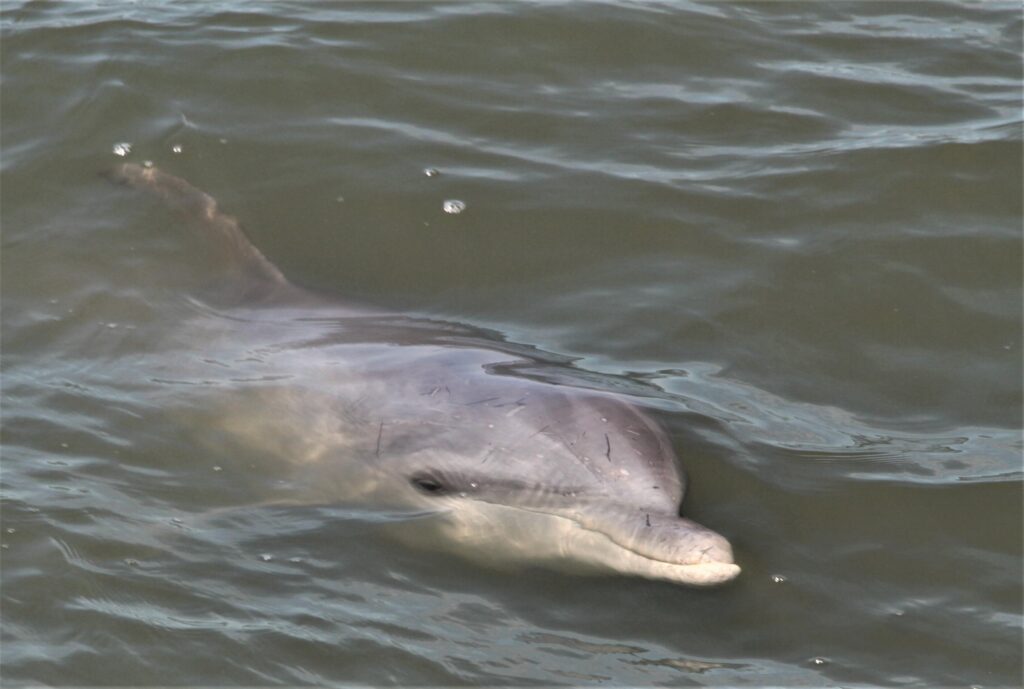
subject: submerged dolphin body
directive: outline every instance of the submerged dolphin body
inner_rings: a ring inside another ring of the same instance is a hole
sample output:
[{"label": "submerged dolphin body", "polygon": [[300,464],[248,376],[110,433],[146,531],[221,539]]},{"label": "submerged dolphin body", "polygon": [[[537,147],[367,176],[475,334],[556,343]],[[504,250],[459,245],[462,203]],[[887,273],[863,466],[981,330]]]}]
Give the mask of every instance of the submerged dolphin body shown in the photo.
[{"label": "submerged dolphin body", "polygon": [[188,215],[218,257],[225,286],[219,292],[223,309],[191,325],[205,343],[203,357],[246,361],[247,384],[211,388],[216,400],[202,420],[257,454],[271,456],[289,468],[289,490],[306,502],[360,504],[414,511],[417,517],[401,522],[395,530],[403,539],[437,548],[447,547],[478,560],[500,563],[532,563],[577,571],[615,572],[692,585],[718,585],[739,575],[729,543],[720,535],[678,515],[684,487],[673,449],[661,428],[637,407],[618,396],[516,375],[516,366],[530,363],[510,346],[475,336],[470,328],[342,305],[295,286],[249,242],[235,220],[219,211],[213,199],[182,180],[151,167],[123,163],[110,174],[117,181],[154,192]]}]

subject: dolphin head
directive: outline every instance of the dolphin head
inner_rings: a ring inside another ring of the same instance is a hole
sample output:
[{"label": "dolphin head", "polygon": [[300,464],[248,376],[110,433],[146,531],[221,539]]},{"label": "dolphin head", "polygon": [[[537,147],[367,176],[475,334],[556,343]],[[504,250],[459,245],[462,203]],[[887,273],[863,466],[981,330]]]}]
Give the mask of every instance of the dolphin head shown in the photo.
[{"label": "dolphin head", "polygon": [[417,518],[395,528],[399,539],[436,550],[451,550],[477,561],[500,566],[534,564],[571,572],[617,573],[698,586],[721,584],[735,578],[741,569],[734,562],[731,546],[724,537],[659,505],[628,504],[588,486],[557,486],[532,484],[508,477],[439,470],[437,461],[409,469],[404,478],[408,482],[407,497],[418,507]]},{"label": "dolphin head", "polygon": [[390,500],[411,507],[417,518],[394,525],[396,536],[417,546],[453,550],[472,559],[498,565],[535,564],[569,571],[618,573],[699,586],[724,583],[739,575],[730,544],[724,537],[679,514],[684,485],[676,456],[662,430],[645,414],[625,400],[577,391],[553,393],[533,389],[514,398],[502,394],[458,413],[446,408],[446,422],[431,423],[420,414],[415,420],[381,424],[374,457],[378,469],[376,505]]}]

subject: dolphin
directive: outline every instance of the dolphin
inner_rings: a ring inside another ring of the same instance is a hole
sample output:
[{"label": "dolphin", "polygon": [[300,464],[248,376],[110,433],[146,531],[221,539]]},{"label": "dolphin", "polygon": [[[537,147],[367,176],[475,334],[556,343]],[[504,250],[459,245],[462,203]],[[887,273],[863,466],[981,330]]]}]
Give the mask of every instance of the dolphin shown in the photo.
[{"label": "dolphin", "polygon": [[107,173],[113,181],[152,192],[180,211],[205,242],[218,264],[218,281],[198,302],[206,306],[180,327],[193,331],[184,343],[203,342],[195,359],[215,363],[228,373],[192,372],[209,384],[196,387],[195,423],[245,457],[262,457],[284,469],[287,477],[280,490],[307,504],[367,505],[374,509],[395,509],[408,516],[390,525],[395,536],[418,546],[447,550],[493,565],[535,565],[575,572],[616,573],[697,586],[717,585],[732,580],[741,572],[726,538],[680,515],[685,485],[680,463],[664,430],[644,411],[624,396],[528,374],[540,355],[470,327],[343,303],[294,284],[248,240],[237,219],[222,212],[213,198],[182,179],[152,167],[125,162]]}]

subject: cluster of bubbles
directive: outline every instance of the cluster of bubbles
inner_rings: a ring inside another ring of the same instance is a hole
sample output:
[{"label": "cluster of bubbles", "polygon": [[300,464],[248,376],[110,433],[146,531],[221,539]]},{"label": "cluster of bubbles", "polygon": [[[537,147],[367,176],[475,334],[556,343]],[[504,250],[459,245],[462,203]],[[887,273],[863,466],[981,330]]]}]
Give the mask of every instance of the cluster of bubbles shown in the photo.
[{"label": "cluster of bubbles", "polygon": [[[443,211],[448,214],[458,214],[462,212],[466,209],[466,204],[464,201],[456,199],[448,199],[443,202],[442,207]],[[428,177],[437,177],[442,173],[436,168],[428,167],[424,169],[424,174]]]},{"label": "cluster of bubbles", "polygon": [[[133,146],[131,142],[118,142],[113,145],[112,152],[119,157],[126,157],[131,151]],[[173,144],[171,147],[171,151],[176,154],[182,153],[183,149],[182,144]]]}]

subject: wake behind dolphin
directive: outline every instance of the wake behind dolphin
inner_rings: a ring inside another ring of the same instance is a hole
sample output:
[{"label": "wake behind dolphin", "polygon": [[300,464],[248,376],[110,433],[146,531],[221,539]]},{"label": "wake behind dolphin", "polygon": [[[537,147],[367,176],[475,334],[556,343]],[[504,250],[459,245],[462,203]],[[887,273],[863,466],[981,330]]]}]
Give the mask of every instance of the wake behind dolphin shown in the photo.
[{"label": "wake behind dolphin", "polygon": [[506,373],[518,356],[481,338],[462,337],[459,328],[335,301],[293,285],[247,238],[235,219],[221,212],[213,199],[181,179],[151,167],[122,163],[109,175],[118,182],[152,191],[183,212],[217,256],[222,275],[214,301],[228,318],[198,317],[180,327],[202,352],[201,360],[234,357],[252,373],[244,382],[202,388],[203,421],[242,452],[269,457],[288,469],[293,502],[358,504],[415,511],[418,516],[394,528],[399,539],[450,550],[487,563],[537,564],[573,571],[615,572],[692,585],[718,585],[739,575],[729,543],[720,535],[680,515],[685,480],[665,432],[640,408],[613,394],[532,380]]}]

